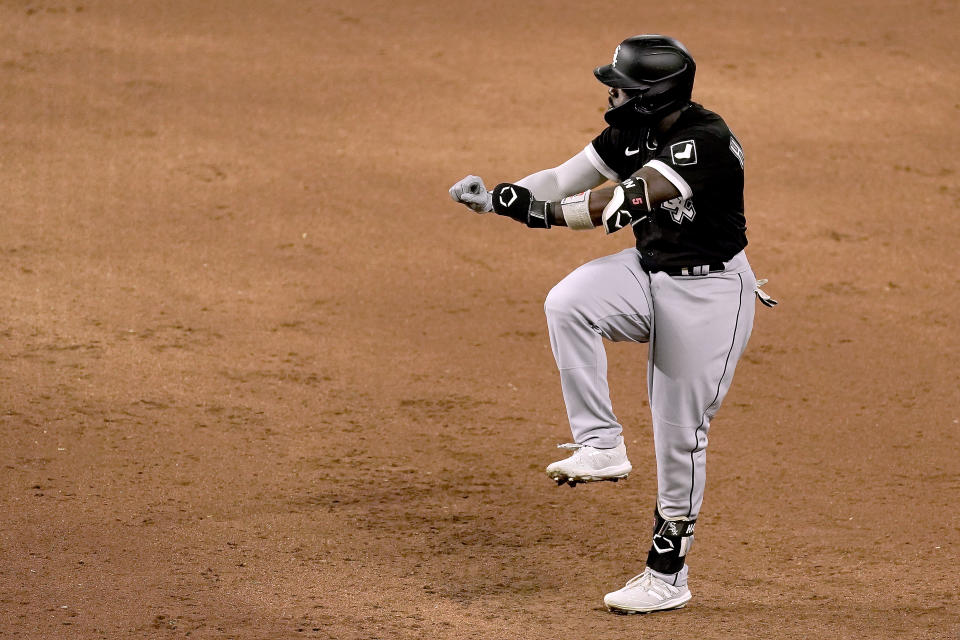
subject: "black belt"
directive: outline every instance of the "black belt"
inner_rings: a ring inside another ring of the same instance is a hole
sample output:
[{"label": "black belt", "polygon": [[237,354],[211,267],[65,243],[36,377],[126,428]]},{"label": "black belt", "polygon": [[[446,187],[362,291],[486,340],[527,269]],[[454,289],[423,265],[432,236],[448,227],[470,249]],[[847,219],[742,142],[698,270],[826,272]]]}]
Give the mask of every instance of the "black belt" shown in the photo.
[{"label": "black belt", "polygon": [[717,264],[701,265],[686,267],[677,267],[667,268],[647,267],[647,272],[663,272],[672,277],[679,276],[704,276],[714,272],[723,272],[725,267],[723,263],[715,263]]}]

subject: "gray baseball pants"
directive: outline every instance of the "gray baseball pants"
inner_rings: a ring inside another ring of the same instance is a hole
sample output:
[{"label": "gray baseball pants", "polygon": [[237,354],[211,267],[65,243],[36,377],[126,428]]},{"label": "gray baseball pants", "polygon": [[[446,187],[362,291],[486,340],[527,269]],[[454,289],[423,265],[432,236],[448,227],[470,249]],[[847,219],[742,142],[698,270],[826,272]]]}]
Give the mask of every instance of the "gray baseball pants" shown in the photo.
[{"label": "gray baseball pants", "polygon": [[670,276],[663,272],[647,273],[641,266],[637,250],[633,248],[583,264],[555,286],[546,297],[545,306],[551,344],[560,373],[563,394],[574,441],[599,448],[615,448],[622,440],[622,428],[612,409],[607,378],[607,360],[602,338],[613,341],[649,342],[647,383],[657,462],[658,497],[661,513],[667,518],[697,518],[703,498],[709,426],[732,382],[735,366],[748,341],[753,326],[755,277],[743,251],[726,263],[723,271],[701,276]]}]

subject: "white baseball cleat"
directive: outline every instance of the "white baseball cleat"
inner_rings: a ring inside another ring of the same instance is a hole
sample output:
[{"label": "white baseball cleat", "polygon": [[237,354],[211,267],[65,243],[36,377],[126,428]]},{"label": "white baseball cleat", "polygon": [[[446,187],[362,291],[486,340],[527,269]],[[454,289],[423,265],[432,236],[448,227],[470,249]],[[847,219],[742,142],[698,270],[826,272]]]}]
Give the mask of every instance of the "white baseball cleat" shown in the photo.
[{"label": "white baseball cleat", "polygon": [[574,444],[568,444],[558,445],[558,448],[573,449],[574,453],[566,459],[552,463],[546,469],[547,475],[555,480],[559,485],[567,483],[573,486],[579,483],[609,480],[614,482],[622,478],[626,478],[632,469],[626,454],[625,446],[622,442],[617,447],[610,449],[599,449],[588,445]]},{"label": "white baseball cleat", "polygon": [[652,574],[648,568],[643,573],[629,580],[623,588],[605,595],[604,603],[608,610],[618,613],[643,613],[682,608],[692,597],[687,585],[674,586]]}]

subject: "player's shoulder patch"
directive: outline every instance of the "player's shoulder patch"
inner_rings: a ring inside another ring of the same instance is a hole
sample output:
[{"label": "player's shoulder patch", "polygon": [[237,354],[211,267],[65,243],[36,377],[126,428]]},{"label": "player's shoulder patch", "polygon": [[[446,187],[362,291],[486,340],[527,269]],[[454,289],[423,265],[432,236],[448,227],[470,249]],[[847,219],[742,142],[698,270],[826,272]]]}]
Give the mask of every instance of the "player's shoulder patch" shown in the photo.
[{"label": "player's shoulder patch", "polygon": [[696,144],[693,138],[675,143],[670,146],[670,151],[671,161],[674,166],[680,166],[695,165],[697,162],[697,155]]},{"label": "player's shoulder patch", "polygon": [[744,167],[744,153],[742,147],[737,139],[731,134],[729,144],[729,148],[738,161],[742,170]]}]

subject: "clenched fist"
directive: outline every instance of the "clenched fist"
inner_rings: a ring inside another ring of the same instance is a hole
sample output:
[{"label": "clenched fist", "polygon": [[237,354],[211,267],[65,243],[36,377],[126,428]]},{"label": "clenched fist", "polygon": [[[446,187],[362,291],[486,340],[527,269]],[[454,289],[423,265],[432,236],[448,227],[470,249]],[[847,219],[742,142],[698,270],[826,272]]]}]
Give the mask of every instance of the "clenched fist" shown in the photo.
[{"label": "clenched fist", "polygon": [[489,212],[493,210],[492,200],[491,196],[487,191],[481,178],[477,176],[469,175],[456,183],[450,188],[449,192],[453,200],[461,203],[476,212],[481,213]]}]

